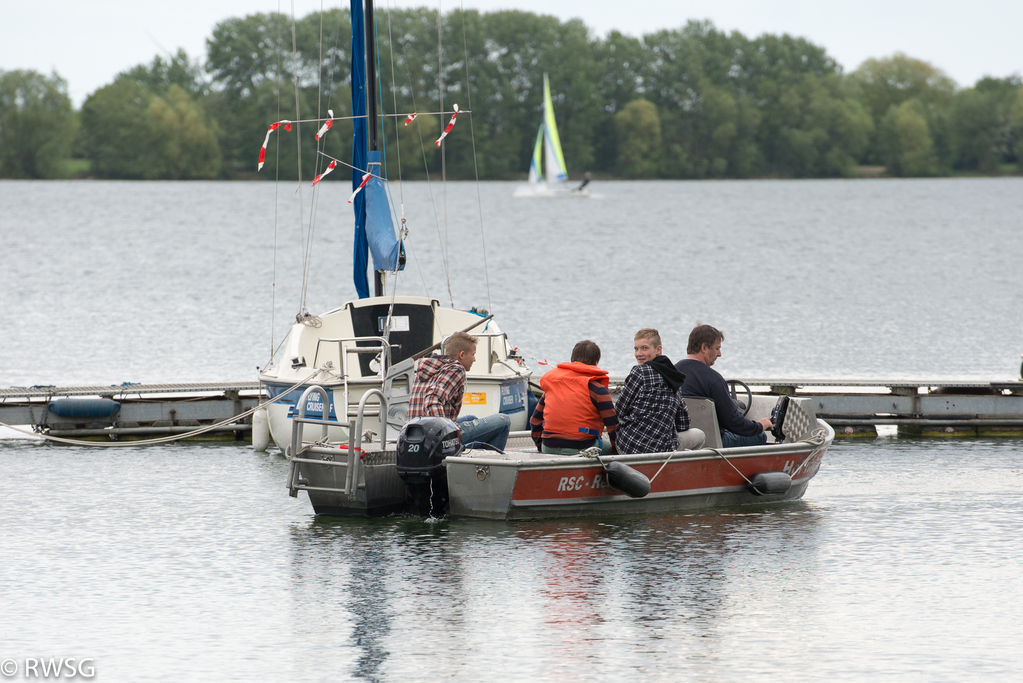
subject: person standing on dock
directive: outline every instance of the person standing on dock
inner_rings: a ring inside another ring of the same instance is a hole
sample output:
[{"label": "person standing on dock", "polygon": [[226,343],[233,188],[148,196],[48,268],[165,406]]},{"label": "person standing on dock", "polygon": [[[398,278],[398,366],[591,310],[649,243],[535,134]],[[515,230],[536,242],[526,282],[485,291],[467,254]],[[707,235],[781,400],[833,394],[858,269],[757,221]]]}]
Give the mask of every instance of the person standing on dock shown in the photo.
[{"label": "person standing on dock", "polygon": [[[540,384],[543,394],[530,419],[531,435],[539,450],[546,454],[573,455],[595,445],[605,453],[615,453],[617,419],[614,404],[608,389],[609,383],[608,372],[596,367],[600,359],[600,348],[593,342],[585,339],[574,346],[570,363],[560,363],[541,377]],[[609,444],[602,443],[601,435],[606,427]]]},{"label": "person standing on dock", "polygon": [[623,454],[642,453],[658,453],[697,449],[704,445],[706,435],[699,429],[690,427],[688,411],[680,390],[685,378],[661,352],[662,348],[659,334],[656,329],[644,328],[635,333],[634,352],[638,365],[633,367],[626,379],[616,407],[619,423],[617,445],[618,451]]},{"label": "person standing on dock", "polygon": [[745,418],[738,410],[728,391],[727,385],[722,375],[710,367],[722,356],[721,347],[725,335],[711,325],[697,325],[690,333],[687,348],[687,358],[675,364],[676,369],[685,374],[685,381],[682,387],[682,395],[713,399],[724,448],[765,444],[767,439],[766,432],[771,430],[773,426],[770,418],[763,418],[756,421]]},{"label": "person standing on dock", "polygon": [[418,362],[410,393],[408,418],[425,417],[444,417],[456,422],[461,430],[462,443],[468,447],[470,443],[486,443],[502,451],[507,443],[511,419],[500,413],[479,418],[472,415],[458,416],[461,410],[467,372],[475,361],[477,338],[464,332],[456,332],[445,340],[443,349],[444,355],[425,357]]}]

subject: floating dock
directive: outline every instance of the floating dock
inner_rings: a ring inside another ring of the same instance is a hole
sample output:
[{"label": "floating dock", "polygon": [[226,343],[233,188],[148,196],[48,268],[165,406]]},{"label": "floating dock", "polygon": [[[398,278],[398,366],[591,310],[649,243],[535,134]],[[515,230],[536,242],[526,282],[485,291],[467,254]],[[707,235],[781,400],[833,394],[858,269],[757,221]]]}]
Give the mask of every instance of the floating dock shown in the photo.
[{"label": "floating dock", "polygon": [[10,425],[28,426],[38,433],[65,438],[103,440],[143,439],[189,433],[199,428],[228,421],[195,438],[203,440],[251,440],[251,418],[239,416],[258,405],[262,395],[259,382],[166,384],[136,384],[68,387],[46,386],[0,389],[0,422]]},{"label": "floating dock", "polygon": [[[29,426],[38,433],[64,438],[108,440],[142,439],[186,433],[222,422],[226,423],[196,438],[206,440],[251,440],[251,418],[239,416],[258,405],[264,396],[258,381],[245,382],[92,386],[67,387],[45,386],[0,389],[0,424]],[[813,400],[817,415],[831,424],[839,437],[875,436],[878,426],[895,426],[901,435],[954,437],[959,436],[1023,436],[1023,380],[999,382],[947,380],[745,379],[753,393],[807,397]],[[625,377],[613,377],[610,384],[613,395],[620,389]]]},{"label": "floating dock", "polygon": [[893,380],[823,380],[751,379],[746,382],[756,392],[812,398],[818,416],[833,426],[837,436],[876,436],[878,426],[896,426],[900,435],[915,436],[1023,436],[1023,381]]}]

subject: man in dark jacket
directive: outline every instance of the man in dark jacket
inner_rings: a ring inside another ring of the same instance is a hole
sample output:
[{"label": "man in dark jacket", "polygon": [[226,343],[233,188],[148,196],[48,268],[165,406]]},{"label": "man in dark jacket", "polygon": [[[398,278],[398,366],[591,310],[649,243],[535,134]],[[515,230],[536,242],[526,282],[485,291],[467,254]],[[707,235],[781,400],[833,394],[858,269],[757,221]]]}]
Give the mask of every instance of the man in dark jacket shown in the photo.
[{"label": "man in dark jacket", "polygon": [[709,325],[699,325],[691,331],[688,342],[686,359],[675,364],[676,369],[685,374],[685,381],[682,386],[682,395],[713,399],[722,439],[722,445],[726,448],[742,446],[762,445],[766,443],[766,432],[771,430],[773,425],[769,417],[754,421],[746,418],[740,414],[728,391],[725,381],[721,374],[710,368],[721,355],[723,333]]},{"label": "man in dark jacket", "polygon": [[617,432],[617,450],[622,454],[670,452],[702,448],[706,437],[700,429],[690,428],[688,411],[679,391],[686,377],[678,372],[667,357],[661,354],[661,341],[657,329],[645,328],[635,333],[634,354],[639,365],[633,367],[626,379],[616,409],[619,425]]}]

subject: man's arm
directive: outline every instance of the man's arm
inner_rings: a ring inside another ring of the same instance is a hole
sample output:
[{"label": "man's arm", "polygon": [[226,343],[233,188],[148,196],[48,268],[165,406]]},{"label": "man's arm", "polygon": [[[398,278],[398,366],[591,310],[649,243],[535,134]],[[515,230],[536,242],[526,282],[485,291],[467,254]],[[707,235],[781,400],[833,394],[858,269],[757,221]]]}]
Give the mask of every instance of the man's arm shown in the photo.
[{"label": "man's arm", "polygon": [[609,392],[599,380],[589,381],[590,398],[599,414],[607,431],[612,448],[614,449],[616,442],[616,431],[618,423],[615,407]]},{"label": "man's arm", "polygon": [[675,424],[675,431],[678,432],[686,431],[690,428],[691,424],[686,403],[683,398],[679,395],[679,407],[676,413]]},{"label": "man's arm", "polygon": [[742,436],[753,436],[761,433],[766,429],[762,423],[747,419],[740,414],[734,402],[729,394],[723,378],[719,378],[710,386],[711,397],[714,401],[720,427],[735,434]]},{"label": "man's arm", "polygon": [[635,366],[626,378],[616,407],[616,411],[619,421],[629,416],[640,389],[640,383],[636,369],[640,366]]},{"label": "man's arm", "polygon": [[544,400],[545,396],[541,396],[537,405],[530,419],[531,432],[531,436],[538,450],[542,450],[543,415],[544,411]]}]

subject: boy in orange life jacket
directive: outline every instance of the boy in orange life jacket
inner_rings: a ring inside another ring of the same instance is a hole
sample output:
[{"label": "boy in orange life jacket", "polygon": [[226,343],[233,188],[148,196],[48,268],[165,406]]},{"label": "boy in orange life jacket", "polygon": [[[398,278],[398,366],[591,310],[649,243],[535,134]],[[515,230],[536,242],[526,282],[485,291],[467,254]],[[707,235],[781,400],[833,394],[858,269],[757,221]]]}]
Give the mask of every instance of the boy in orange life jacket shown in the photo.
[{"label": "boy in orange life jacket", "polygon": [[593,341],[585,340],[575,344],[570,363],[561,363],[541,377],[540,384],[543,394],[530,419],[531,435],[539,450],[543,453],[561,455],[573,455],[594,445],[601,447],[600,435],[606,427],[610,443],[610,453],[615,453],[616,432],[618,421],[608,387],[608,373],[596,367],[600,357],[600,349]]}]

